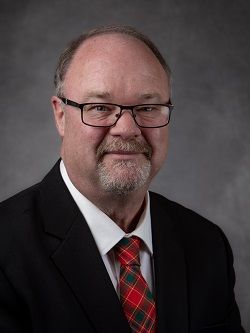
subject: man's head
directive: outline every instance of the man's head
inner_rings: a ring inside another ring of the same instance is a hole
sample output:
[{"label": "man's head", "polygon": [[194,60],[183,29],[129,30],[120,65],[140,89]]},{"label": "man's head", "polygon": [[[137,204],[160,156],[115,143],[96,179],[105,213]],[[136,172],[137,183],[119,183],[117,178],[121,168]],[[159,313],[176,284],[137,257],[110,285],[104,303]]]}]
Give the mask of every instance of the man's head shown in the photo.
[{"label": "man's head", "polygon": [[156,48],[149,39],[131,28],[118,26],[98,29],[80,37],[61,55],[55,77],[57,96],[53,96],[52,99],[57,127],[62,140],[61,154],[70,177],[76,187],[88,197],[92,197],[109,193],[117,195],[125,195],[136,191],[144,193],[148,187],[151,180],[161,167],[165,159],[167,147],[167,127],[157,128],[141,128],[136,124],[130,109],[125,108],[115,124],[110,127],[92,127],[81,122],[81,110],[73,106],[64,105],[59,97],[63,97],[80,104],[85,103],[113,103],[125,106],[144,104],[167,104],[170,99],[170,71],[165,61]]},{"label": "man's head", "polygon": [[145,35],[130,26],[111,25],[109,26],[102,26],[82,34],[73,40],[69,43],[67,48],[63,51],[59,58],[54,77],[54,83],[56,91],[57,96],[63,96],[63,84],[65,75],[74,55],[80,46],[88,39],[92,37],[109,34],[117,33],[133,37],[144,43],[153,53],[160,62],[168,77],[170,80],[171,73],[170,69],[167,63],[162,55],[154,43]]}]

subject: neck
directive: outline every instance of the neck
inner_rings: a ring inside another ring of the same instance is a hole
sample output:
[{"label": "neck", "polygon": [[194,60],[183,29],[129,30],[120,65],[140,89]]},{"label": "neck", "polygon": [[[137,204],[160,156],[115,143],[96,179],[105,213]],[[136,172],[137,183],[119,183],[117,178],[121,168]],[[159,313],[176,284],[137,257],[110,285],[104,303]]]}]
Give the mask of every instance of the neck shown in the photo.
[{"label": "neck", "polygon": [[96,206],[101,210],[115,222],[124,232],[129,233],[133,231],[136,227],[142,214],[145,207],[145,200],[147,189],[132,192],[128,194],[124,195],[119,195],[105,191],[88,191],[88,188],[84,187],[85,188],[77,188],[81,193]]},{"label": "neck", "polygon": [[128,195],[122,196],[118,196],[113,194],[107,193],[103,196],[98,195],[98,197],[96,196],[89,197],[84,192],[83,194],[100,209],[116,223],[124,232],[129,233],[133,231],[136,227],[142,214],[145,207],[145,200],[146,192],[140,193],[131,193]]},{"label": "neck", "polygon": [[143,212],[145,207],[145,195],[139,198],[135,198],[131,195],[132,197],[128,196],[125,198],[118,200],[112,202],[112,205],[106,206],[99,205],[99,207],[118,225],[124,232],[129,233],[133,231],[136,227]]}]

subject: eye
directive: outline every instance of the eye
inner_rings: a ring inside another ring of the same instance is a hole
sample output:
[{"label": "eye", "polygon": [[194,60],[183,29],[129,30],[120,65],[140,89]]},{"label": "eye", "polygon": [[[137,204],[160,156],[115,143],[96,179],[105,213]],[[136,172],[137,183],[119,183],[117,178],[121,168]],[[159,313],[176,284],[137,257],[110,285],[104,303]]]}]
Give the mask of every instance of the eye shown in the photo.
[{"label": "eye", "polygon": [[137,107],[136,110],[138,112],[150,113],[158,111],[158,110],[160,108],[155,105],[141,105]]},{"label": "eye", "polygon": [[143,108],[142,107],[143,111],[148,112],[149,112],[153,111],[153,107],[151,106],[147,106]]},{"label": "eye", "polygon": [[97,105],[93,105],[92,108],[92,109],[99,112],[103,112],[110,111],[110,107],[108,105],[98,104]]},{"label": "eye", "polygon": [[112,111],[112,107],[111,105],[101,104],[88,104],[90,105],[85,105],[85,109],[86,111],[95,112],[110,112]]}]

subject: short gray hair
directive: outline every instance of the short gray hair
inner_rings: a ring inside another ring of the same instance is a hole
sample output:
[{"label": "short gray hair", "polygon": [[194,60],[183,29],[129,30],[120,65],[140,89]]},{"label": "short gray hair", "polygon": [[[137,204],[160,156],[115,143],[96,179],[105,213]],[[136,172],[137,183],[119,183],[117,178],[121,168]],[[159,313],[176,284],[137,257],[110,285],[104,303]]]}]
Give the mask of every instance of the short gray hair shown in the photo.
[{"label": "short gray hair", "polygon": [[99,27],[82,34],[70,42],[66,48],[61,54],[58,61],[54,77],[54,82],[57,96],[63,96],[63,84],[65,76],[73,57],[78,49],[86,40],[96,36],[101,35],[116,33],[123,34],[130,36],[143,42],[153,53],[159,61],[166,73],[169,79],[171,75],[171,71],[166,61],[161,53],[154,43],[150,39],[150,38],[138,31],[134,28],[130,26],[118,25],[108,25]]}]

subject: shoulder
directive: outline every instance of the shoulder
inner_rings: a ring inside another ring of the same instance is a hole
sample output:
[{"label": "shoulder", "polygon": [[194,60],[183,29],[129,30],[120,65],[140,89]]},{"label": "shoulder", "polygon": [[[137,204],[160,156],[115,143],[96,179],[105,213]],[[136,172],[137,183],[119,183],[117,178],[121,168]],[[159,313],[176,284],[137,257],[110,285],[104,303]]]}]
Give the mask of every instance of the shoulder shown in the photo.
[{"label": "shoulder", "polygon": [[40,200],[41,188],[48,188],[47,192],[51,192],[51,188],[57,187],[56,186],[57,181],[58,183],[59,173],[60,175],[59,168],[60,159],[55,165],[49,172],[42,180],[42,181],[16,194],[0,203],[0,221],[6,218],[13,218],[25,214],[29,211],[36,209],[38,204]]},{"label": "shoulder", "polygon": [[202,227],[204,224],[208,227],[217,227],[216,225],[207,219],[196,212],[178,203],[168,199],[162,195],[154,192],[150,192],[150,197],[151,207],[153,208],[157,207],[157,208],[161,207],[161,210],[170,217],[177,223],[181,224],[188,220],[191,224],[195,224],[197,226],[202,223]]},{"label": "shoulder", "polygon": [[28,210],[29,210],[34,206],[39,190],[40,183],[38,183],[22,191],[7,199],[0,203],[0,220],[4,221],[2,220],[5,218],[10,218],[16,215],[18,215],[22,214]]},{"label": "shoulder", "polygon": [[[49,252],[51,247],[57,246],[57,239],[52,237],[47,237],[45,222],[51,217],[51,220],[60,221],[60,218],[55,217],[55,213],[56,207],[59,212],[58,203],[61,197],[66,196],[62,192],[67,192],[63,186],[63,181],[60,174],[58,162],[43,179],[38,183],[0,203],[0,242],[1,246],[0,255],[0,266],[5,267],[14,261],[27,260],[30,258],[30,253],[38,253],[45,245]],[[66,204],[64,199],[63,204]]]},{"label": "shoulder", "polygon": [[[234,285],[233,255],[231,247],[223,231],[219,226],[205,218],[199,214],[179,204],[168,199],[161,195],[150,192],[150,198],[151,212],[152,228],[158,236],[157,239],[164,238],[167,233],[171,234],[178,242],[181,246],[185,254],[186,259],[190,266],[195,267],[199,267],[204,264],[207,267],[220,267],[222,271],[230,275],[230,283]],[[160,214],[156,214],[159,210]]]},{"label": "shoulder", "polygon": [[[153,214],[152,219],[155,219],[154,215],[159,216],[157,213],[158,209],[161,213],[161,224],[163,224],[164,216],[168,221],[168,223],[171,223],[173,229],[178,236],[182,241],[186,245],[190,244],[192,245],[196,244],[202,247],[211,244],[212,241],[223,247],[226,245],[228,248],[228,242],[223,231],[218,225],[204,217],[192,210],[176,202],[172,201],[161,195],[150,191],[151,214]],[[159,228],[164,228],[164,226],[159,226]]]},{"label": "shoulder", "polygon": [[[34,216],[36,215],[37,199],[39,195],[39,183],[27,189],[0,203],[0,241],[1,245],[0,258],[0,263],[1,267],[5,267],[10,260],[10,258],[13,258],[19,255],[20,249],[25,247],[28,243],[29,235],[33,233],[34,226],[33,225]],[[37,216],[36,219],[37,222]]]}]

